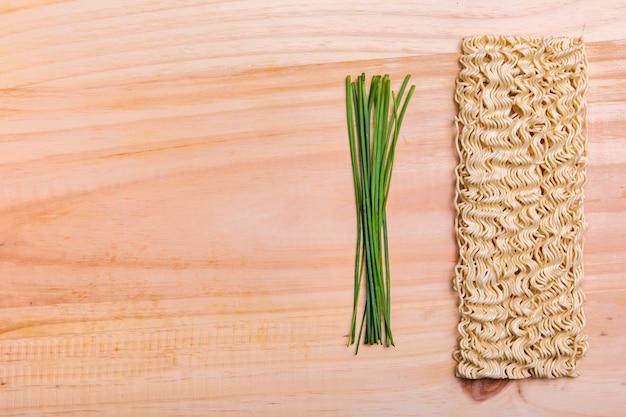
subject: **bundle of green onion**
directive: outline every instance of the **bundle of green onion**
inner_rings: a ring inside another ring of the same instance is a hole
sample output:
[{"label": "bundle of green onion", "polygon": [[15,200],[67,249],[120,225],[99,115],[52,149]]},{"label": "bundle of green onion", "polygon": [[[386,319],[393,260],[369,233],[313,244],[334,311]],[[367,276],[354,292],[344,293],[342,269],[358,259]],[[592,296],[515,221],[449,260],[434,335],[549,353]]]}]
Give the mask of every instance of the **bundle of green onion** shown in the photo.
[{"label": "bundle of green onion", "polygon": [[[357,220],[357,238],[355,263],[353,311],[348,341],[348,345],[357,343],[355,355],[358,351],[363,330],[365,327],[364,344],[383,344],[387,346],[394,345],[390,324],[390,277],[386,209],[392,173],[395,152],[400,130],[407,106],[415,88],[411,85],[405,98],[404,95],[410,76],[406,76],[398,94],[391,91],[391,83],[388,75],[372,77],[368,93],[364,73],[353,83],[349,75],[346,79],[346,104],[348,131],[354,184]],[[365,274],[365,304],[358,336],[356,336],[357,307],[363,276]]]}]

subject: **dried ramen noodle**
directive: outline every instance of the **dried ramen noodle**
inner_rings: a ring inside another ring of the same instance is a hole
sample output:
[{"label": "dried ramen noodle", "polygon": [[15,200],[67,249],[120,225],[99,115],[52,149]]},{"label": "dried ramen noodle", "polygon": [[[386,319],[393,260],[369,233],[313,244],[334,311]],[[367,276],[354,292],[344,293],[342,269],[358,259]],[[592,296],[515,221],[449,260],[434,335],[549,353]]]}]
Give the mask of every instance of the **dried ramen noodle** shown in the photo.
[{"label": "dried ramen noodle", "polygon": [[581,286],[583,276],[582,255],[585,224],[583,216],[583,187],[586,181],[585,96],[587,82],[585,53],[582,38],[561,38],[476,36],[465,39],[455,98],[459,106],[457,146],[460,160],[457,170],[457,214],[456,225],[459,254],[455,282],[459,297],[460,325],[459,347],[455,354],[457,375],[466,378],[510,378],[575,376],[580,359],[587,349],[587,338],[582,332],[585,321],[582,307],[584,296]]}]

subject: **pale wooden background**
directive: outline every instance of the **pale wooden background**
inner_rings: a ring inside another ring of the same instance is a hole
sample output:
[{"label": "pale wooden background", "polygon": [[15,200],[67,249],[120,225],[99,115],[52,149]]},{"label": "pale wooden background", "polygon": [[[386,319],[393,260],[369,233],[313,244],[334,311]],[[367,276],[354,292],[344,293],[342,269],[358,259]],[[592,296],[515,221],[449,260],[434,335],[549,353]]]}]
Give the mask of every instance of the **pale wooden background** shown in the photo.
[{"label": "pale wooden background", "polygon": [[[626,9],[623,1],[393,1],[127,1],[2,0],[0,10],[0,415],[127,416],[258,416],[486,416],[618,416],[626,412],[626,145]],[[466,383],[453,377],[457,317],[455,296],[451,288],[456,251],[453,229],[455,80],[462,36],[478,33],[584,35],[589,59],[589,162],[586,211],[589,224],[585,254],[589,349],[577,379]],[[350,316],[355,233],[352,184],[344,116],[344,76],[389,72],[397,82],[409,72],[417,86],[398,147],[389,212],[393,283],[393,316],[397,348],[367,347],[356,357],[344,344]]]}]

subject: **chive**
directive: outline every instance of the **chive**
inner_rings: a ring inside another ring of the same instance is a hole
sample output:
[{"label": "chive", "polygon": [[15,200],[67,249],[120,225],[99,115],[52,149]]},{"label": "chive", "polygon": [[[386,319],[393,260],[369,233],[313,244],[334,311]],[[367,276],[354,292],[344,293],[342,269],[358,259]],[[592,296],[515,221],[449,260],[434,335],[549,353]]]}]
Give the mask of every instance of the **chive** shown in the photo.
[{"label": "chive", "polygon": [[[368,92],[364,72],[353,82],[350,76],[346,76],[346,111],[355,198],[357,231],[354,278],[353,309],[348,340],[348,345],[356,344],[355,354],[357,354],[362,339],[364,344],[383,344],[388,347],[394,345],[390,322],[391,314],[391,286],[388,235],[386,208],[391,181],[395,151],[401,127],[408,104],[416,87],[411,85],[405,99],[404,95],[411,76],[406,76],[397,95],[392,91],[389,75],[372,77]],[[358,303],[363,282],[365,276],[365,304],[358,333],[356,333]]]}]

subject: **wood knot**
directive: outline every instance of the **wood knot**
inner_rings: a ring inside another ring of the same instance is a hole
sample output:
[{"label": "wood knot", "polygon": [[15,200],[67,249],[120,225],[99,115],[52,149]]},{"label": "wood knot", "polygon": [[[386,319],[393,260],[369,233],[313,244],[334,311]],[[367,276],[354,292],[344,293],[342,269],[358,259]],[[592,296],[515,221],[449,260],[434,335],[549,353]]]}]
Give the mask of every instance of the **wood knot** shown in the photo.
[{"label": "wood knot", "polygon": [[474,380],[460,379],[460,383],[463,390],[467,395],[475,401],[480,402],[488,400],[496,395],[505,388],[510,381],[505,379],[480,379]]}]

